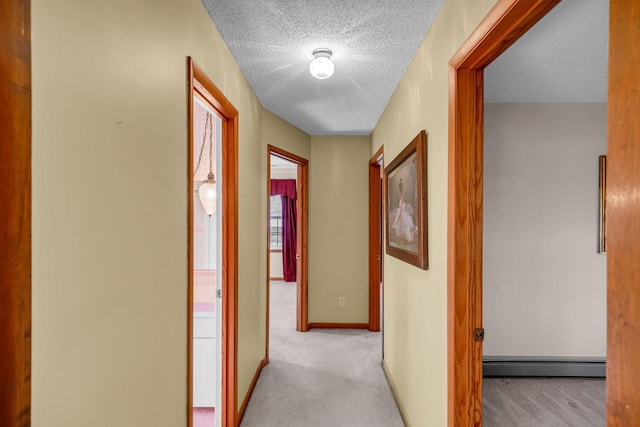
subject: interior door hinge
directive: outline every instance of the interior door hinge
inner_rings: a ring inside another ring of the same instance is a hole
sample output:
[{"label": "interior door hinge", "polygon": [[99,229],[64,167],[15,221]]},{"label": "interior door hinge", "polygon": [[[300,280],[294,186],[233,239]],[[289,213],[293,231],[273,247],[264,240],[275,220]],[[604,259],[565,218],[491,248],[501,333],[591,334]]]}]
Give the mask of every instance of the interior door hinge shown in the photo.
[{"label": "interior door hinge", "polygon": [[216,297],[220,299],[222,298],[222,291],[221,289],[217,289],[216,292]]},{"label": "interior door hinge", "polygon": [[484,328],[475,328],[475,342],[483,342],[485,333]]}]

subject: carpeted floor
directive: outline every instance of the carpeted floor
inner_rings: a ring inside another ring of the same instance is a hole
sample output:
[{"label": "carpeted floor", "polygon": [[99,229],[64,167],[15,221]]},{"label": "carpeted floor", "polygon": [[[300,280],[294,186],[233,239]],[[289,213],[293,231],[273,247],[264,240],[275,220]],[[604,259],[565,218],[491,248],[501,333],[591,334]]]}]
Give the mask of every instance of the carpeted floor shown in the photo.
[{"label": "carpeted floor", "polygon": [[555,378],[483,378],[483,427],[595,427],[606,426],[606,418],[605,379]]},{"label": "carpeted floor", "polygon": [[241,427],[288,427],[343,427],[391,427],[404,425],[381,366],[381,334],[360,330],[312,330],[306,333],[295,332],[295,283],[271,282],[270,362],[263,370],[241,423]]}]

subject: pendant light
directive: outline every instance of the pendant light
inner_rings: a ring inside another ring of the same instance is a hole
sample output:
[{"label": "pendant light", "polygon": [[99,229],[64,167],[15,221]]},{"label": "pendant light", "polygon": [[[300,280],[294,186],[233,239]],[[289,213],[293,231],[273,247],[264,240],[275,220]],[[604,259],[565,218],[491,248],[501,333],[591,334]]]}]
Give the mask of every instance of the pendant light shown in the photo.
[{"label": "pendant light", "polygon": [[207,214],[211,217],[216,209],[216,200],[217,196],[216,191],[216,183],[215,176],[212,171],[213,147],[212,136],[213,132],[212,125],[212,113],[206,112],[205,125],[200,152],[197,164],[194,172],[194,176],[198,169],[201,162],[208,131],[209,131],[209,172],[207,178],[207,180],[202,183],[197,191],[201,202]]}]

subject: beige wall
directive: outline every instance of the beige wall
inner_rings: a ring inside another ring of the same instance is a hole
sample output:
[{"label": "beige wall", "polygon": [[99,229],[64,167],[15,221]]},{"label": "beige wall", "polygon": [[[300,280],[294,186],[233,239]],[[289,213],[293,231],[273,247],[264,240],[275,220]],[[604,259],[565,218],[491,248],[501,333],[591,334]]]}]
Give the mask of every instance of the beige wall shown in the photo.
[{"label": "beige wall", "polygon": [[[309,322],[368,323],[368,168],[370,137],[366,136],[310,136],[265,109],[263,116],[263,137],[265,142],[309,160]],[[345,297],[345,307],[338,307],[338,297]]]},{"label": "beige wall", "polygon": [[272,145],[287,151],[298,156],[308,160],[310,159],[310,136],[301,130],[285,121],[269,111],[265,109],[263,115],[263,138],[266,144]]},{"label": "beige wall", "polygon": [[[239,404],[265,351],[266,216],[254,212],[266,212],[266,142],[310,159],[310,320],[325,322],[367,322],[367,165],[370,155],[384,142],[388,163],[421,128],[428,129],[430,271],[424,272],[390,257],[385,257],[385,336],[387,364],[407,418],[414,425],[446,425],[446,241],[447,61],[488,10],[495,0],[448,0],[374,131],[370,145],[368,137],[311,137],[262,109],[199,0],[157,2],[149,0],[32,1],[33,96],[33,367],[32,417],[34,426],[186,426],[187,152],[186,56],[190,54],[239,111]],[[346,297],[346,309],[337,308],[338,296]]]},{"label": "beige wall", "polygon": [[[311,156],[309,178],[309,322],[368,323],[368,169],[370,136],[311,136]],[[338,307],[339,297],[345,297],[345,307]]]},{"label": "beige wall", "polygon": [[372,134],[371,155],[384,143],[385,164],[389,164],[422,128],[427,130],[428,174],[429,270],[423,271],[393,257],[385,256],[384,272],[385,304],[384,324],[385,330],[385,363],[395,385],[395,389],[407,421],[414,426],[447,426],[447,284],[446,280],[447,252],[447,227],[448,61],[493,5],[496,0],[446,0],[439,14],[390,101]]},{"label": "beige wall", "polygon": [[199,0],[153,1],[149,0],[32,1],[33,77],[33,370],[32,418],[34,426],[163,426],[186,426],[187,258],[187,100],[186,57],[190,54],[239,111],[239,405],[265,351],[266,216],[254,212],[266,212],[266,149],[262,140],[262,109]]},{"label": "beige wall", "polygon": [[[263,113],[262,129],[265,146],[270,145],[280,148],[290,153],[308,160],[310,159],[310,136],[296,127],[290,124],[269,111],[265,109]],[[282,254],[281,252],[270,253],[270,276],[273,278],[283,278]],[[271,179],[297,179],[297,168],[290,169],[272,168],[271,173]]]}]

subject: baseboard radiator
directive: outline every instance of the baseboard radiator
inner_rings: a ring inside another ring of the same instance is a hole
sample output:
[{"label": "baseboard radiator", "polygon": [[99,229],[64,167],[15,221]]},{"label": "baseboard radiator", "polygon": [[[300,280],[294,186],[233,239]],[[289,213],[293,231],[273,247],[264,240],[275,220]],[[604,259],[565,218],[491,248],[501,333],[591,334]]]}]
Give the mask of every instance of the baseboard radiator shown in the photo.
[{"label": "baseboard radiator", "polygon": [[603,358],[557,358],[535,357],[513,357],[487,356],[483,358],[483,377],[571,377],[602,378],[606,378],[606,360]]}]

